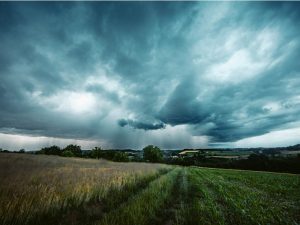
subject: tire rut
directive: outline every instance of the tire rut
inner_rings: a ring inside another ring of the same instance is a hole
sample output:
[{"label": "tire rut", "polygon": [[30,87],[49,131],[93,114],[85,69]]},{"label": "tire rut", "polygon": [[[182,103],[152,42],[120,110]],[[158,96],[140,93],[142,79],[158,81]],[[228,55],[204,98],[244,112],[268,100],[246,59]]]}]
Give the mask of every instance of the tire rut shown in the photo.
[{"label": "tire rut", "polygon": [[188,197],[188,188],[187,169],[183,167],[179,173],[176,178],[176,181],[173,187],[173,189],[171,195],[166,203],[164,207],[157,216],[156,221],[150,224],[163,225],[171,225],[176,224],[177,220],[178,220],[177,215],[177,211],[185,205]]}]

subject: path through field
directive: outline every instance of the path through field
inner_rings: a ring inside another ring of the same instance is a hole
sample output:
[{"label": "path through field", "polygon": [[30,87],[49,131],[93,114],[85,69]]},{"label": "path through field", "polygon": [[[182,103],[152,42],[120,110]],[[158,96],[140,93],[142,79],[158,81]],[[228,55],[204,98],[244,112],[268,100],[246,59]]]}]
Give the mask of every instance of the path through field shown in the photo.
[{"label": "path through field", "polygon": [[293,175],[272,174],[259,172],[235,171],[214,169],[194,168],[177,168],[151,182],[148,187],[142,192],[135,195],[127,202],[114,211],[107,214],[98,224],[104,224],[108,225],[119,224],[163,224],[167,225],[174,224],[180,225],[213,224],[299,224],[300,220],[300,205],[299,176]]}]

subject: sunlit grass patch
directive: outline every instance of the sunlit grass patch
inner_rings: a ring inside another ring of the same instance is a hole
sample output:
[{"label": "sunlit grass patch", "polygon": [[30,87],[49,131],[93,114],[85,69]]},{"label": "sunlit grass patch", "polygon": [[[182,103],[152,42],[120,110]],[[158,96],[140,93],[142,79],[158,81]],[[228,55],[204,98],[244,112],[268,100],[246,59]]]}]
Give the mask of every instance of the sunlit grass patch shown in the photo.
[{"label": "sunlit grass patch", "polygon": [[79,207],[84,203],[96,199],[106,198],[106,195],[113,189],[122,190],[127,184],[136,182],[138,179],[149,176],[154,176],[159,170],[167,167],[167,166],[156,164],[134,163],[114,163],[103,160],[98,160],[54,157],[48,156],[16,155],[17,154],[2,154],[0,160],[0,177],[1,181],[0,188],[0,212],[1,210],[0,221],[3,224],[21,224],[32,223],[42,215],[47,215],[47,219],[51,215],[55,215],[59,212],[64,212],[69,208]]}]

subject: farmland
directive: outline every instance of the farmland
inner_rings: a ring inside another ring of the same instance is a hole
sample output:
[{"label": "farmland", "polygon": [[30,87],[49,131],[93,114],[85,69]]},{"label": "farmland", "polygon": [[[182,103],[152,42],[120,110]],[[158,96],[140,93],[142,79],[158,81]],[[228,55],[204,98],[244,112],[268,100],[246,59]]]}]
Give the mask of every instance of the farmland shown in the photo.
[{"label": "farmland", "polygon": [[190,167],[170,166],[161,164],[139,163],[117,163],[104,160],[73,158],[66,158],[54,156],[18,154],[9,154],[1,153],[0,158],[0,224],[88,224],[111,225],[149,225],[155,224],[168,225],[227,224],[300,224],[300,176],[289,174]]}]

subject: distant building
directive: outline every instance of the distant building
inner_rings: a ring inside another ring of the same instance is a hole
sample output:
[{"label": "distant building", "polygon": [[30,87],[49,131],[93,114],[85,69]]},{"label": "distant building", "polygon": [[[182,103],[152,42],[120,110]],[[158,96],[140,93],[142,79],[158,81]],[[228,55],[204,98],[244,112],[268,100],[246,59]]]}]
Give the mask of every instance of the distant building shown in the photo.
[{"label": "distant building", "polygon": [[179,153],[177,154],[181,157],[193,157],[197,152],[198,154],[199,150],[184,150]]}]

